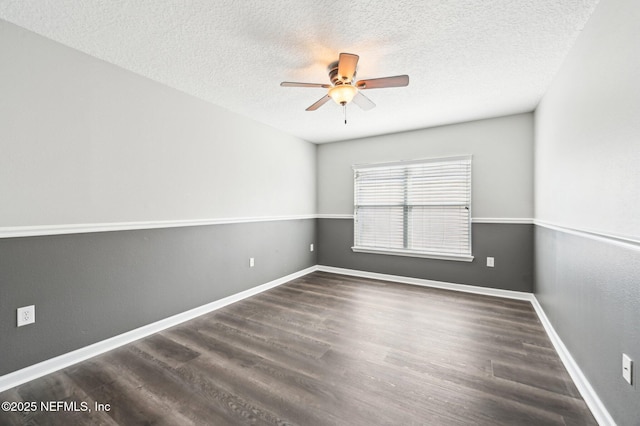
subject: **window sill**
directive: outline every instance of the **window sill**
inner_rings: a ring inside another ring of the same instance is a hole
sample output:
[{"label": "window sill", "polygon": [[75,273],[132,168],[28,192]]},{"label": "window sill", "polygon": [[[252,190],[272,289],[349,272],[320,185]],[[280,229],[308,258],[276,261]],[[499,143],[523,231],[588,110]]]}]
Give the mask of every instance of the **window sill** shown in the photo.
[{"label": "window sill", "polygon": [[425,253],[401,250],[367,248],[361,247],[352,247],[352,251],[356,252],[378,254],[402,256],[434,259],[441,260],[447,260],[467,262],[472,262],[475,256],[467,255],[455,255],[447,254],[429,253]]}]

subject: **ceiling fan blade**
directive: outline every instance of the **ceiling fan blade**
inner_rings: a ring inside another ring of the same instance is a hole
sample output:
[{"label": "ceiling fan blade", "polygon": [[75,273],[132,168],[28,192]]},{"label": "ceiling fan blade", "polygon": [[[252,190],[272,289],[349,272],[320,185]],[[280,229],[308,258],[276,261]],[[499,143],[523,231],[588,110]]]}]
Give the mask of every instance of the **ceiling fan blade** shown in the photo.
[{"label": "ceiling fan blade", "polygon": [[300,87],[321,88],[329,88],[332,86],[328,84],[311,83],[291,82],[283,82],[279,84],[283,87]]},{"label": "ceiling fan blade", "polygon": [[353,97],[353,102],[357,105],[362,109],[366,111],[371,109],[375,107],[376,106],[374,102],[360,92],[359,92]]},{"label": "ceiling fan blade", "polygon": [[346,53],[340,53],[339,57],[338,68],[338,74],[341,80],[347,82],[351,82],[355,74],[357,65],[359,59],[358,55]]},{"label": "ceiling fan blade", "polygon": [[380,78],[364,80],[359,80],[356,84],[357,89],[371,89],[378,88],[397,87],[401,87],[409,85],[409,75],[399,75],[396,76]]},{"label": "ceiling fan blade", "polygon": [[307,108],[306,111],[314,111],[316,110],[323,105],[329,100],[332,98],[328,95],[325,95],[325,96]]}]

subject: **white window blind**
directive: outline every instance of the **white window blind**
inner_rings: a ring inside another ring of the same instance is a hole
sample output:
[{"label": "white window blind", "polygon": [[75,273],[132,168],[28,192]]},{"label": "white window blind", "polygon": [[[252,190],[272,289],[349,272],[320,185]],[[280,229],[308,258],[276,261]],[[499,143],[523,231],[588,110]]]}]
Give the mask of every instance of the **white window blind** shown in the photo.
[{"label": "white window blind", "polygon": [[354,251],[365,251],[451,259],[471,260],[471,156],[417,161],[380,165],[354,166],[355,196],[355,238]]}]

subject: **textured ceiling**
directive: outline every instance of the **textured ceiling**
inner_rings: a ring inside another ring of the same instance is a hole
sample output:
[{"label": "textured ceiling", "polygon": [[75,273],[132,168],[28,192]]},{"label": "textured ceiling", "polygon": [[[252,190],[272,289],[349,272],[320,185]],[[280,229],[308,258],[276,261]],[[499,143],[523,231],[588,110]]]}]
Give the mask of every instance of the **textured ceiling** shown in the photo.
[{"label": "textured ceiling", "polygon": [[[277,0],[271,1],[215,0],[0,0],[0,18],[79,50],[312,142],[327,142],[531,111],[535,108],[599,0],[438,0],[382,1]],[[329,83],[326,68],[342,51],[360,55],[357,79],[409,74],[409,87],[368,90],[364,93],[378,105],[367,113],[350,104],[347,108],[348,124],[342,122],[342,108],[332,102],[311,113],[304,109],[326,94],[323,88],[280,88],[281,80]]]}]

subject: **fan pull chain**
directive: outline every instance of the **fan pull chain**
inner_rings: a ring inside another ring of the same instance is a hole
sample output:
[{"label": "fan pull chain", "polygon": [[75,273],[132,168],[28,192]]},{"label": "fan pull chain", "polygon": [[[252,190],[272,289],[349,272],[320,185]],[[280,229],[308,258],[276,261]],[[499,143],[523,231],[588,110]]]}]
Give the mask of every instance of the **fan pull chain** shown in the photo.
[{"label": "fan pull chain", "polygon": [[344,104],[343,105],[344,122],[345,126],[347,123],[346,107],[346,103]]}]

